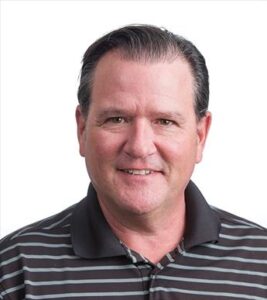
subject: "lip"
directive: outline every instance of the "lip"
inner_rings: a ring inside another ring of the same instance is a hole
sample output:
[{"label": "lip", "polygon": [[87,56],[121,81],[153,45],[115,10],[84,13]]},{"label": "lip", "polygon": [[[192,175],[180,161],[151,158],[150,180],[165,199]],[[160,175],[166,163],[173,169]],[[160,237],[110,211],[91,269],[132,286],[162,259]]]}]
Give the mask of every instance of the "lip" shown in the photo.
[{"label": "lip", "polygon": [[134,176],[138,175],[143,176],[151,175],[153,172],[152,170],[148,169],[121,169],[120,171],[124,172],[130,175],[136,175]]},{"label": "lip", "polygon": [[157,173],[161,173],[162,174],[164,172],[151,168],[118,168],[118,172],[119,171],[127,175],[142,176],[147,176],[152,175]]}]

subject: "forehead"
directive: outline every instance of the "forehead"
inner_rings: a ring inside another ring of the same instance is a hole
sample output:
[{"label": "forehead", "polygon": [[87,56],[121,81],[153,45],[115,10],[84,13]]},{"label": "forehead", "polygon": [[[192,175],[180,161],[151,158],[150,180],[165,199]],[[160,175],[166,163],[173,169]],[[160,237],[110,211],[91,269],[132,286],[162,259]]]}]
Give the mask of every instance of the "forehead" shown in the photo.
[{"label": "forehead", "polygon": [[106,87],[109,85],[109,89],[118,84],[124,85],[143,85],[146,83],[148,89],[152,83],[153,89],[160,88],[164,86],[170,88],[174,87],[175,85],[179,88],[185,86],[191,90],[193,90],[193,78],[190,65],[184,58],[178,55],[165,57],[161,59],[153,60],[138,59],[138,60],[129,59],[122,53],[118,51],[110,51],[101,58],[96,67],[93,76],[93,90]]}]

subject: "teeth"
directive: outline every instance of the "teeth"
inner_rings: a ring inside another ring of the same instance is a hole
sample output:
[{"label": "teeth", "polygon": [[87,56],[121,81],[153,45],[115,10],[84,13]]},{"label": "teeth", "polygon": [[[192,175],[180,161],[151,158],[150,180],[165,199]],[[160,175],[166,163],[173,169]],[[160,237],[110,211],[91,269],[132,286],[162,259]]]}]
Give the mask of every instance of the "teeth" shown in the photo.
[{"label": "teeth", "polygon": [[144,169],[145,170],[139,170],[130,169],[126,170],[122,170],[125,172],[132,175],[147,175],[152,173],[152,171]]}]

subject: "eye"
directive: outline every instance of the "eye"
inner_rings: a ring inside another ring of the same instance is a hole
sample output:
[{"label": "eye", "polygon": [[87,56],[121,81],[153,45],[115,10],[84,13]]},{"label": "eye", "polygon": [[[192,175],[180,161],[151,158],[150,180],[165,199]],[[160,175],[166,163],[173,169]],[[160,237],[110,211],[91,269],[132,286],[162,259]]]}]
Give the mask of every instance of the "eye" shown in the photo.
[{"label": "eye", "polygon": [[117,116],[119,117],[111,117],[106,120],[106,122],[109,122],[115,124],[121,124],[126,122],[127,120],[123,117]]},{"label": "eye", "polygon": [[158,119],[156,123],[160,124],[158,125],[166,126],[170,126],[175,124],[175,122],[171,120],[167,119]]}]

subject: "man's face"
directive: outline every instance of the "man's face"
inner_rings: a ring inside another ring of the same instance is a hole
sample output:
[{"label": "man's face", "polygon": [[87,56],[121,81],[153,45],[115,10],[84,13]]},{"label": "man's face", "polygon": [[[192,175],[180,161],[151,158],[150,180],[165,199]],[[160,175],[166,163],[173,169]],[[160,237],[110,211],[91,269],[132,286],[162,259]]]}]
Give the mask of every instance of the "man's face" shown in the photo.
[{"label": "man's face", "polygon": [[200,161],[210,121],[209,114],[200,121],[196,119],[194,108],[193,78],[188,63],[179,57],[171,61],[165,61],[141,63],[124,59],[116,52],[110,52],[103,57],[98,64],[95,71],[90,108],[86,119],[82,116],[79,106],[76,113],[81,156],[85,157],[88,172],[101,204],[111,211],[119,211],[128,214],[145,214],[174,208],[178,202],[183,200],[185,188],[191,176],[195,163]]}]

